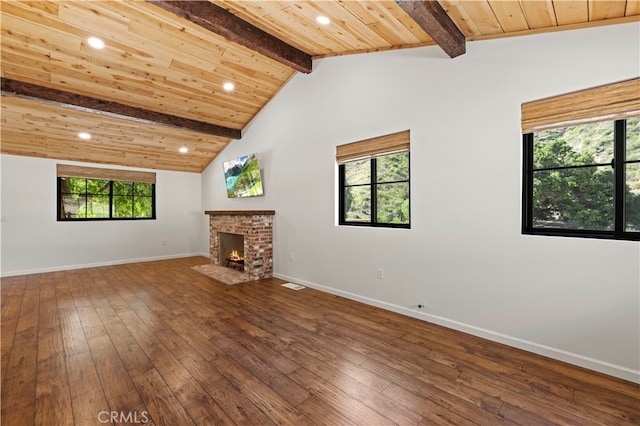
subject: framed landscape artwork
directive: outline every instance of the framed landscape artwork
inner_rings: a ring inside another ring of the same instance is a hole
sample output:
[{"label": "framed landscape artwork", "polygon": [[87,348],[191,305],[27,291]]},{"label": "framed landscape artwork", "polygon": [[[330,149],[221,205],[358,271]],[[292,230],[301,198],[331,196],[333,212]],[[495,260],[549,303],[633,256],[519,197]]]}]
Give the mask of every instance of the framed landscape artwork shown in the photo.
[{"label": "framed landscape artwork", "polygon": [[260,169],[257,154],[253,154],[244,156],[232,160],[224,161],[223,165],[227,194],[229,198],[247,197],[260,196],[264,195]]}]

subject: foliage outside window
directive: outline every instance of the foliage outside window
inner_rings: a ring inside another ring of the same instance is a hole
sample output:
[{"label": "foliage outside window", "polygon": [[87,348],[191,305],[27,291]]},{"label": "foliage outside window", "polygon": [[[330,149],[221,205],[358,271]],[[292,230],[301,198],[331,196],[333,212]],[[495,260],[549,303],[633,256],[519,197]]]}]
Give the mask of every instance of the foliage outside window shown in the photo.
[{"label": "foliage outside window", "polygon": [[340,184],[340,224],[394,227],[410,227],[410,206],[409,151],[378,156],[368,159],[347,162],[339,166]]},{"label": "foliage outside window", "polygon": [[[70,166],[62,166],[66,172],[60,173],[60,164],[57,182],[58,188],[58,220],[62,221],[71,220],[108,220],[131,219],[155,219],[155,174],[140,172],[123,172],[116,170],[83,168]],[[123,180],[140,175],[147,180],[148,175],[153,175],[153,181],[142,182]],[[82,177],[68,176],[76,170]]]},{"label": "foliage outside window", "polygon": [[640,116],[612,121],[604,121],[527,133],[524,137],[523,233],[621,239],[640,240]]},{"label": "foliage outside window", "polygon": [[410,175],[409,171],[410,129],[395,133],[341,145],[336,148],[336,157],[339,167],[339,224],[383,227],[410,228]]}]

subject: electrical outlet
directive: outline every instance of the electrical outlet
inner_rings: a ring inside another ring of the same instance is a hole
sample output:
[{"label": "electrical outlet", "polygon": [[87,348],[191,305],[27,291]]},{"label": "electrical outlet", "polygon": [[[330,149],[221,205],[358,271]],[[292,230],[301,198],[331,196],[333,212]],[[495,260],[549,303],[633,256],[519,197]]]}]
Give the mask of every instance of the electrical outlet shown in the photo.
[{"label": "electrical outlet", "polygon": [[426,306],[424,302],[420,302],[417,307],[417,311],[421,313],[425,313],[426,311]]},{"label": "electrical outlet", "polygon": [[289,261],[292,262],[294,261],[294,255],[293,253],[289,253]]},{"label": "electrical outlet", "polygon": [[384,278],[384,272],[382,268],[378,268],[377,271],[377,278],[381,280]]}]

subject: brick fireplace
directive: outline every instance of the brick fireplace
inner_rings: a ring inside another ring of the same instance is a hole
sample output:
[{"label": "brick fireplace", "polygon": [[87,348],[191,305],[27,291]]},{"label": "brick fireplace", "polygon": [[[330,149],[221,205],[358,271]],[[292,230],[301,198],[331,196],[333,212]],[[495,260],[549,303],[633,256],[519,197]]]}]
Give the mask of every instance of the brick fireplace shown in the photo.
[{"label": "brick fireplace", "polygon": [[225,267],[225,254],[220,252],[221,242],[220,233],[242,235],[244,239],[244,248],[243,252],[245,281],[255,280],[272,277],[273,269],[273,217],[276,211],[270,210],[224,210],[220,211],[204,211],[210,217],[210,261],[212,265]]}]

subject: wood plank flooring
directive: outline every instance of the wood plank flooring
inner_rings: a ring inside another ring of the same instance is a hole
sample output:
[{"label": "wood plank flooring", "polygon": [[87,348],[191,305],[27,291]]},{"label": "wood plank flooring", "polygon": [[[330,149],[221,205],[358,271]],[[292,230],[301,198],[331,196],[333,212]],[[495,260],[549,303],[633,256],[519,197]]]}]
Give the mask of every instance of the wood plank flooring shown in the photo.
[{"label": "wood plank flooring", "polygon": [[98,425],[102,424],[205,425],[313,425],[407,425],[592,424],[607,425],[640,424],[640,390],[638,385],[552,360],[311,289],[296,291],[281,287],[282,280],[272,279],[227,286],[189,268],[207,262],[203,257],[189,258],[3,278],[1,288],[1,364],[2,384],[1,419],[3,425]]}]

